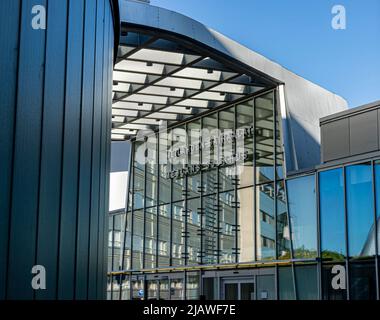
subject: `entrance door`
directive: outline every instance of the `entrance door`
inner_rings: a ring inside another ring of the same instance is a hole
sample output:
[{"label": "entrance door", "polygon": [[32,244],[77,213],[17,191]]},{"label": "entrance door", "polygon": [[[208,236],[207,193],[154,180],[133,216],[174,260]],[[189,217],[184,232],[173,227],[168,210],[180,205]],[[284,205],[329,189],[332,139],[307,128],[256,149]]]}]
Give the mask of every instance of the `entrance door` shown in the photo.
[{"label": "entrance door", "polygon": [[255,300],[256,296],[255,295],[255,283],[253,279],[232,279],[234,280],[222,279],[222,300]]}]

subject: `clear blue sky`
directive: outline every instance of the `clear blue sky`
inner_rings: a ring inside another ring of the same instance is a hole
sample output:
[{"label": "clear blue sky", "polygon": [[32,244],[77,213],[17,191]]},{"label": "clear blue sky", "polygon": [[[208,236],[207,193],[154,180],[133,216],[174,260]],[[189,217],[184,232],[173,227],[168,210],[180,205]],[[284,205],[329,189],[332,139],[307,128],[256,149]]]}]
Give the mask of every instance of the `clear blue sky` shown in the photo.
[{"label": "clear blue sky", "polygon": [[[151,4],[182,13],[220,32],[246,46],[277,62],[294,72],[344,97],[348,102],[350,107],[354,107],[380,99],[380,0],[151,0]],[[334,30],[331,26],[332,15],[331,8],[338,3],[346,8],[347,26],[346,30]]]}]

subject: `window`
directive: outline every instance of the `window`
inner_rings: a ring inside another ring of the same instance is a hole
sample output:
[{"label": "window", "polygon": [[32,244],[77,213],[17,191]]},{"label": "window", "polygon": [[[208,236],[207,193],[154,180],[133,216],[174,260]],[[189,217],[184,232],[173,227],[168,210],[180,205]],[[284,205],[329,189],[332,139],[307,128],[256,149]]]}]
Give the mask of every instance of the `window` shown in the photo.
[{"label": "window", "polygon": [[215,195],[211,195],[202,198],[202,205],[204,212],[202,216],[203,235],[202,239],[203,257],[203,264],[212,264],[217,263],[218,245],[218,234],[217,230],[218,224],[218,211],[216,197]]},{"label": "window", "polygon": [[169,260],[170,232],[171,232],[170,225],[170,205],[162,205],[159,207],[158,226],[158,239],[159,243],[158,258],[158,266],[161,267],[169,266]]},{"label": "window", "polygon": [[295,268],[297,296],[297,300],[316,300],[319,298],[318,291],[318,278],[317,265],[296,265]]},{"label": "window", "polygon": [[375,263],[373,259],[369,259],[369,260],[357,262],[357,261],[350,263],[350,274],[350,300],[376,300],[376,274]]},{"label": "window", "polygon": [[[253,135],[249,134],[244,136],[244,140],[237,140],[236,153],[242,152],[246,153],[246,160],[238,166],[239,182],[239,187],[249,186],[253,184],[253,162],[254,158],[253,151]],[[253,108],[253,100],[251,99],[236,105],[236,123],[237,131],[241,130],[245,130],[250,131],[253,126],[253,117],[254,113]]]},{"label": "window", "polygon": [[132,247],[133,251],[132,252],[132,268],[135,269],[141,269],[143,266],[143,244],[144,226],[143,228],[144,223],[144,219],[143,210],[138,210],[133,212],[133,228]]},{"label": "window", "polygon": [[238,206],[237,210],[238,238],[238,250],[239,254],[238,259],[239,262],[249,262],[255,260],[255,232],[254,209],[254,196],[253,187],[246,187],[238,190]]},{"label": "window", "polygon": [[346,167],[347,208],[348,235],[349,247],[349,257],[362,257],[374,255],[375,233],[373,229],[374,225],[374,214],[372,184],[372,167],[370,163],[357,165]]},{"label": "window", "polygon": [[221,231],[220,240],[220,250],[221,252],[220,263],[228,263],[235,262],[235,255],[236,249],[235,243],[236,239],[235,234],[236,234],[235,221],[235,215],[234,200],[235,202],[234,192],[224,192],[219,195],[220,206],[220,210],[219,227]]},{"label": "window", "polygon": [[336,169],[319,173],[320,213],[321,235],[321,244],[322,258],[326,261],[339,261],[344,259],[346,255],[345,232],[345,221],[344,196],[343,169]]},{"label": "window", "polygon": [[256,183],[263,183],[274,180],[274,116],[273,112],[274,94],[275,93],[271,92],[256,98],[254,106],[255,110],[255,141],[256,163]]},{"label": "window", "polygon": [[144,158],[145,150],[144,151],[145,141],[136,141],[134,144],[134,158],[133,167],[134,165],[133,171],[134,177],[133,181],[134,203],[133,202],[134,209],[140,209],[144,207],[145,185],[145,156]]},{"label": "window", "polygon": [[159,141],[159,171],[160,175],[159,192],[159,203],[162,204],[170,203],[171,199],[171,179],[166,176],[171,170],[171,166],[168,157],[168,153],[170,140],[168,138],[168,133],[160,133],[158,141]]},{"label": "window", "polygon": [[145,268],[154,268],[156,264],[156,240],[157,232],[156,234],[157,222],[157,207],[146,208],[145,221]]},{"label": "window", "polygon": [[275,202],[274,195],[275,195],[273,182],[272,184],[267,184],[256,186],[256,218],[257,224],[256,228],[257,240],[257,260],[275,260],[275,247],[276,229],[274,221],[275,217]]},{"label": "window", "polygon": [[376,192],[376,211],[377,227],[378,247],[378,253],[380,256],[380,161],[377,161],[375,165],[375,172]]},{"label": "window", "polygon": [[[345,289],[338,288],[337,285],[341,285],[341,278],[340,278],[342,270],[346,270],[346,266],[345,263],[336,263],[332,264],[324,264],[322,268],[322,290],[323,297],[322,295],[323,300],[347,300],[347,290]],[[345,280],[347,285],[346,277],[344,277],[344,282]],[[333,270],[334,267],[337,270]]]},{"label": "window", "polygon": [[184,265],[184,255],[185,253],[184,248],[185,240],[184,242],[185,230],[185,223],[183,215],[184,215],[184,202],[173,203],[173,219],[172,224],[173,222],[172,237],[172,266]]},{"label": "window", "polygon": [[293,179],[287,181],[288,198],[289,212],[290,216],[293,246],[293,254],[294,258],[314,258],[317,254],[317,230],[316,207],[315,184],[315,179],[314,175],[310,175],[299,178]]},{"label": "window", "polygon": [[[193,146],[193,151],[188,155],[189,159],[189,165],[200,165],[200,153],[199,148],[195,147],[200,145],[199,144],[201,140],[201,123],[200,119],[191,122],[187,124],[188,140],[189,146]],[[195,197],[200,195],[201,187],[201,172],[196,174],[187,176],[188,196],[190,198]]]},{"label": "window", "polygon": [[286,202],[286,196],[284,184],[284,181],[278,181],[276,189],[276,196],[277,218],[277,259],[291,259],[290,250],[290,238],[289,219]]},{"label": "window", "polygon": [[[218,160],[218,156],[217,149],[213,145],[212,140],[218,136],[218,128],[217,113],[212,114],[212,115],[202,118],[202,142],[204,146],[202,149],[202,164],[209,164]],[[217,188],[218,177],[217,176],[217,169],[210,169],[212,170],[202,171],[202,181],[204,194],[210,194],[215,192],[215,188]]]},{"label": "window", "polygon": [[188,216],[187,229],[188,239],[187,243],[188,247],[188,265],[195,264],[200,264],[201,248],[200,223],[200,219],[199,215],[201,204],[200,198],[196,198],[188,201]]},{"label": "window", "polygon": [[294,280],[292,267],[288,266],[286,267],[280,267],[278,268],[279,288],[279,299],[282,300],[295,300],[296,298],[294,288]]},{"label": "window", "polygon": [[[172,170],[180,170],[184,168],[187,164],[187,156],[186,152],[182,152],[178,153],[177,150],[183,150],[187,145],[187,134],[184,125],[175,128],[171,131],[172,147],[171,149],[174,153],[171,158],[172,162]],[[184,199],[184,193],[186,189],[185,180],[184,176],[179,178],[172,179],[173,197],[173,201],[178,201]]]}]

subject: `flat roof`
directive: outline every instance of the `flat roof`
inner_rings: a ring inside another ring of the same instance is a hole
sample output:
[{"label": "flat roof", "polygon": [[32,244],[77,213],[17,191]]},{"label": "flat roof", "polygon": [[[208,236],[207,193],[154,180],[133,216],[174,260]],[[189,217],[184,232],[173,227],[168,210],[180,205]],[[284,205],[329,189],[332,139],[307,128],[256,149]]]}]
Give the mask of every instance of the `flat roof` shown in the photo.
[{"label": "flat roof", "polygon": [[362,113],[374,108],[380,107],[380,100],[373,102],[360,106],[352,108],[323,117],[320,120],[320,124],[336,120],[343,118],[350,117],[356,114]]}]

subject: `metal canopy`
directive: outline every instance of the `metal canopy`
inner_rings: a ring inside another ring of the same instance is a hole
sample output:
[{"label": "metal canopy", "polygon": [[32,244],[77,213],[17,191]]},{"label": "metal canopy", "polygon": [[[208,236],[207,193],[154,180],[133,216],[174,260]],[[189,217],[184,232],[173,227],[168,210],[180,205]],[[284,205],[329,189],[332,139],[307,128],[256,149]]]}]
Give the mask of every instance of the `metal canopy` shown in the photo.
[{"label": "metal canopy", "polygon": [[112,134],[112,140],[127,140],[136,136],[139,130],[156,130],[165,122],[168,127],[198,115],[234,102],[256,92],[275,86],[273,80],[254,72],[242,72],[242,68],[227,65],[213,52],[209,52],[195,43],[190,46],[187,41],[181,41],[163,33],[154,33],[143,29],[129,28],[127,24],[122,24],[122,32],[113,77]]}]

